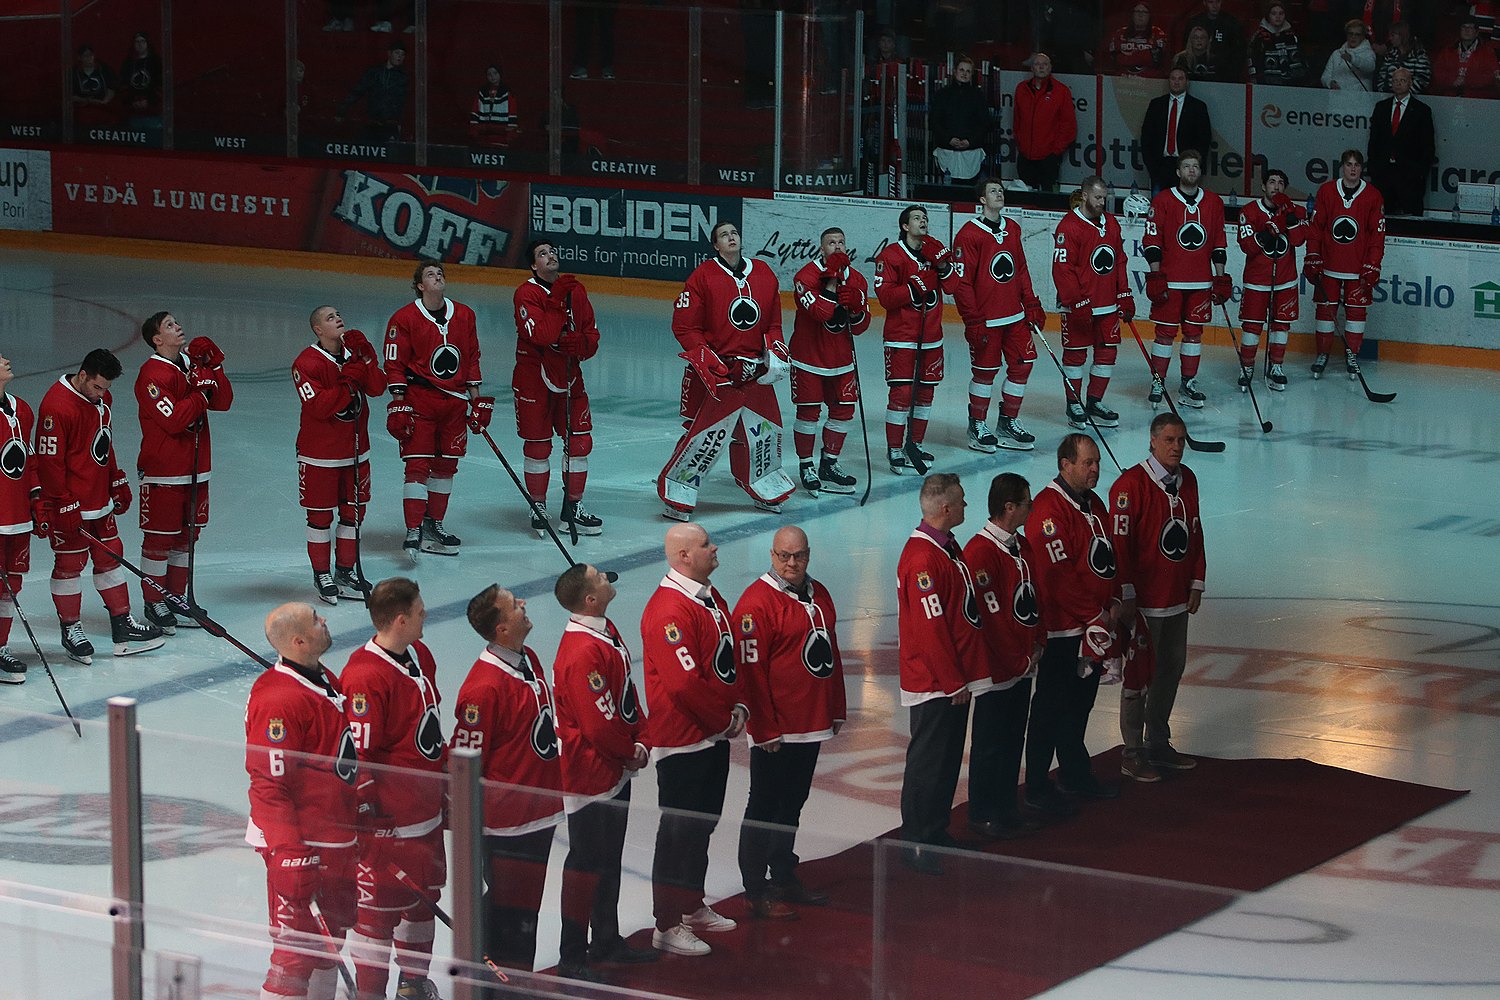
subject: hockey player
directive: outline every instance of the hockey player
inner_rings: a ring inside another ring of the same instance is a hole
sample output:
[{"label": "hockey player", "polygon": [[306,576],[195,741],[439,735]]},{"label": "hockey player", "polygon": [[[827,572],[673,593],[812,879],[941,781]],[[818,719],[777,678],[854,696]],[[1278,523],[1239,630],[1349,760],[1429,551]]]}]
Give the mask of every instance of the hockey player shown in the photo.
[{"label": "hockey player", "polygon": [[26,664],[9,651],[8,642],[15,612],[14,598],[22,587],[23,575],[30,570],[30,533],[38,528],[33,513],[40,498],[40,487],[31,447],[34,417],[31,407],[23,400],[6,391],[14,376],[7,358],[0,356],[0,453],[0,541],[0,573],[5,573],[5,586],[0,588],[0,683],[19,684],[25,682]]},{"label": "hockey player", "polygon": [[299,500],[306,513],[308,532],[307,550],[319,599],[334,605],[340,596],[365,601],[370,586],[358,572],[358,530],[370,498],[370,440],[368,431],[369,399],[384,394],[387,381],[375,350],[362,331],[346,328],[338,309],[327,304],[314,308],[309,319],[316,343],[305,348],[295,360],[291,377],[301,405],[297,442]]},{"label": "hockey player", "polygon": [[1288,382],[1283,366],[1291,323],[1299,317],[1297,248],[1307,240],[1308,228],[1303,212],[1285,193],[1289,177],[1279,169],[1268,169],[1263,176],[1263,195],[1241,208],[1237,238],[1246,258],[1242,283],[1243,293],[1239,314],[1242,331],[1239,348],[1240,364],[1239,386],[1246,392],[1254,375],[1255,356],[1259,340],[1268,323],[1267,348],[1269,365],[1268,384],[1273,391],[1284,391]]},{"label": "hockey player", "polygon": [[562,438],[564,448],[562,468],[565,498],[560,522],[581,534],[599,535],[603,521],[582,506],[592,442],[592,416],[580,364],[597,353],[600,336],[591,302],[583,285],[572,275],[562,275],[556,247],[546,239],[531,242],[528,253],[533,276],[518,287],[514,294],[517,358],[512,380],[518,432],[523,442],[525,487],[535,504],[531,525],[538,537],[546,536],[546,506],[553,436]]},{"label": "hockey player", "polygon": [[265,1000],[284,997],[302,1000],[334,1000],[337,984],[337,952],[356,916],[356,830],[358,758],[344,709],[345,699],[337,681],[319,660],[332,644],[326,620],[307,604],[285,604],[270,612],[264,630],[279,659],[252,686],[245,715],[246,769],[250,777],[247,840],[266,863],[272,954],[260,996]]},{"label": "hockey player", "polygon": [[142,437],[137,465],[140,487],[139,515],[142,532],[141,567],[151,581],[142,580],[143,616],[166,635],[174,634],[177,627],[199,627],[192,617],[176,618],[166,602],[162,590],[183,599],[189,582],[191,548],[208,522],[212,449],[207,410],[227,411],[233,402],[233,388],[222,367],[224,354],[210,338],[200,335],[185,347],[184,330],[171,313],[158,311],[142,323],[141,337],[154,352],[143,364],[134,386]]},{"label": "hockey player", "polygon": [[438,899],[447,880],[444,841],[447,754],[438,709],[440,702],[434,657],[421,640],[426,611],[416,582],[399,576],[376,584],[366,600],[376,635],[353,653],[339,677],[347,715],[361,761],[376,765],[362,770],[357,787],[359,806],[359,862],[356,870],[359,904],[350,942],[360,996],[384,997],[394,938],[399,973],[397,1000],[429,1000],[437,994],[428,977],[434,934],[433,910],[396,874],[398,870],[423,889],[429,901]]},{"label": "hockey player", "polygon": [[886,247],[877,257],[875,269],[875,292],[886,312],[883,334],[888,401],[885,425],[889,463],[894,475],[916,472],[905,451],[909,441],[924,465],[930,465],[935,457],[922,449],[936,386],[942,380],[944,363],[942,319],[944,283],[954,270],[951,250],[928,233],[928,216],[924,208],[913,204],[903,209],[899,217],[900,238]]},{"label": "hockey player", "polygon": [[[970,449],[993,454],[997,446],[1017,450],[1032,450],[1036,438],[1019,423],[1018,414],[1036,353],[1030,327],[1043,327],[1047,316],[1034,290],[1022,246],[1020,225],[1002,215],[1006,203],[1002,181],[989,176],[975,185],[981,215],[964,223],[954,238],[955,276],[949,284],[963,322],[971,358],[968,436]],[[1006,370],[996,434],[987,426],[987,417],[995,379],[1003,363]]]},{"label": "hockey player", "polygon": [[1202,408],[1206,397],[1195,382],[1201,359],[1203,326],[1211,319],[1212,306],[1226,303],[1232,294],[1232,280],[1225,272],[1227,257],[1223,202],[1217,194],[1198,185],[1202,172],[1200,152],[1187,148],[1180,153],[1176,167],[1177,185],[1163,190],[1153,198],[1145,225],[1141,249],[1149,267],[1146,283],[1155,335],[1151,351],[1152,385],[1148,399],[1154,407],[1161,402],[1174,340],[1181,329],[1179,398],[1185,405]]},{"label": "hockey player", "polygon": [[[1118,427],[1119,414],[1103,404],[1117,354],[1121,322],[1130,322],[1135,316],[1135,303],[1127,282],[1125,255],[1118,220],[1105,210],[1108,186],[1099,175],[1084,178],[1080,187],[1081,202],[1061,218],[1055,232],[1052,271],[1060,308],[1064,374],[1071,392],[1066,411],[1069,424],[1077,429],[1088,429],[1090,416],[1101,427]],[[1082,379],[1090,348],[1094,351],[1086,397]]]},{"label": "hockey player", "polygon": [[787,376],[791,361],[783,339],[778,281],[768,265],[743,256],[738,226],[728,221],[717,223],[710,232],[715,255],[692,271],[674,305],[671,330],[684,350],[679,356],[686,360],[680,406],[685,431],[656,481],[666,517],[684,522],[691,517],[702,481],[716,462],[724,440],[732,434],[730,464],[733,477],[759,509],[774,512],[796,488],[781,465],[781,416],[773,385]]},{"label": "hockey player", "polygon": [[1333,346],[1338,307],[1342,304],[1345,314],[1344,330],[1346,370],[1352,380],[1358,376],[1357,354],[1361,348],[1374,286],[1379,283],[1385,246],[1384,199],[1375,187],[1362,178],[1364,159],[1362,152],[1350,148],[1340,155],[1340,177],[1329,180],[1318,189],[1307,241],[1308,249],[1302,275],[1314,289],[1316,358],[1311,369],[1314,379],[1321,378]]},{"label": "hockey player", "polygon": [[128,510],[133,499],[127,477],[117,464],[112,438],[110,385],[122,372],[119,360],[108,350],[95,349],[85,357],[77,373],[63,376],[47,391],[40,407],[36,451],[42,496],[39,522],[46,525],[55,557],[50,587],[61,625],[63,646],[70,657],[83,664],[91,664],[94,648],[81,626],[81,573],[92,555],[94,563],[93,581],[110,615],[114,656],[132,655],[160,647],[164,641],[159,627],[133,619],[123,571],[115,557],[123,553],[114,518]]},{"label": "hockey player", "polygon": [[384,362],[391,398],[387,406],[387,430],[398,442],[405,467],[403,505],[406,534],[402,550],[413,563],[421,552],[456,556],[462,541],[442,527],[460,457],[466,453],[468,431],[486,428],[493,413],[493,397],[480,396],[481,374],[475,315],[471,308],[447,298],[444,268],[438,261],[424,260],[418,263],[411,282],[417,298],[397,311],[387,325]]},{"label": "hockey player", "polygon": [[[799,460],[799,481],[808,492],[854,493],[857,480],[840,469],[838,459],[854,415],[860,387],[855,364],[853,338],[869,328],[868,289],[864,277],[852,267],[842,229],[829,228],[820,235],[819,256],[804,266],[795,277],[796,310],[791,344],[791,395],[795,406],[794,441]],[[821,459],[815,468],[812,458],[821,410],[826,404],[829,415],[823,429]]]}]

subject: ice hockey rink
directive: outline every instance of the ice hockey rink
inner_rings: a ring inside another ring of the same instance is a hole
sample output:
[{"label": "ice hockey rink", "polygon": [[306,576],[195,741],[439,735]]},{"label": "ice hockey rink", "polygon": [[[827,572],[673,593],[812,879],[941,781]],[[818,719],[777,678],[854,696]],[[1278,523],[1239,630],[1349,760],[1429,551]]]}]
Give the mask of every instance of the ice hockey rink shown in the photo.
[{"label": "ice hockey rink", "polygon": [[[1400,393],[1393,405],[1375,405],[1334,366],[1320,383],[1309,380],[1306,355],[1291,355],[1289,392],[1257,391],[1271,434],[1260,432],[1220,328],[1205,337],[1205,410],[1184,412],[1194,439],[1227,441],[1224,453],[1186,455],[1200,481],[1209,563],[1207,596],[1191,627],[1189,666],[1174,718],[1174,742],[1183,752],[1221,757],[1292,757],[1473,793],[1331,863],[1236,901],[1209,917],[1053,990],[1056,997],[1479,998],[1500,992],[1500,588],[1499,373],[1376,361],[1364,366],[1373,388]],[[255,996],[266,961],[264,866],[244,842],[243,708],[257,668],[225,642],[185,629],[154,654],[114,660],[102,605],[86,586],[83,623],[101,652],[87,668],[64,657],[48,589],[50,551],[37,539],[20,600],[84,733],[75,737],[18,621],[9,644],[32,668],[23,687],[0,687],[0,925],[0,997],[107,998],[111,923],[78,899],[109,896],[106,699],[123,694],[139,700],[145,794],[179,804],[178,822],[149,829],[146,899],[169,916],[148,932],[148,947],[204,955],[204,996]],[[236,394],[232,411],[215,415],[211,522],[196,552],[197,598],[221,624],[258,650],[264,613],[282,600],[314,601],[292,451],[298,413],[289,364],[309,339],[308,312],[326,302],[373,338],[407,295],[410,265],[299,256],[221,261],[188,248],[102,256],[8,244],[0,250],[0,348],[18,375],[9,390],[33,403],[96,345],[117,351],[126,371],[115,387],[116,448],[122,468],[133,468],[140,435],[129,388],[148,351],[138,336],[140,319],[162,308],[223,347]],[[898,705],[893,570],[917,515],[918,479],[893,477],[883,464],[880,322],[859,346],[875,469],[871,498],[794,495],[780,516],[754,511],[721,461],[695,516],[721,546],[715,583],[731,602],[763,570],[774,528],[797,523],[811,536],[812,568],[836,600],[852,718],[844,734],[825,747],[799,845],[803,859],[832,853],[895,827],[907,715]],[[675,285],[616,282],[593,294],[603,336],[599,355],[584,366],[596,421],[587,503],[606,522],[603,536],[579,540],[574,557],[622,574],[612,616],[628,637],[661,573],[663,521],[653,481],[676,438],[680,370],[668,321]],[[421,584],[450,727],[451,700],[481,645],[462,616],[468,597],[496,580],[529,600],[533,645],[546,661],[566,619],[550,592],[564,561],[550,541],[534,538],[515,486],[478,438],[458,474],[447,527],[463,539],[462,555],[409,566],[400,557],[400,462],[375,419],[374,500],[362,537],[367,576],[413,575]],[[967,359],[954,324],[928,442],[939,470],[961,474],[971,502],[962,540],[980,526],[990,476],[1015,470],[1039,490],[1055,472],[1054,447],[1066,428],[1060,379],[1042,353],[1021,412],[1038,450],[981,455],[964,447]],[[498,398],[493,436],[519,470],[508,389],[514,353],[510,290],[521,275],[451,267],[448,292],[478,312],[486,389]],[[1123,414],[1107,442],[1127,467],[1146,455],[1147,366],[1127,334],[1107,401]],[[622,930],[647,926],[655,793],[649,768],[638,780],[625,859]],[[740,891],[734,851],[749,771],[740,746],[708,876],[711,899]],[[371,631],[362,605],[347,601],[325,612],[336,642],[326,661],[335,669]],[[539,966],[556,961],[560,830],[539,935]],[[1090,750],[1118,744],[1116,689],[1102,689],[1091,723]],[[859,429],[844,448],[843,468],[866,480]],[[135,510],[120,520],[127,557],[140,554]],[[796,473],[788,426],[784,464]],[[1116,474],[1106,455],[1101,492]]]}]

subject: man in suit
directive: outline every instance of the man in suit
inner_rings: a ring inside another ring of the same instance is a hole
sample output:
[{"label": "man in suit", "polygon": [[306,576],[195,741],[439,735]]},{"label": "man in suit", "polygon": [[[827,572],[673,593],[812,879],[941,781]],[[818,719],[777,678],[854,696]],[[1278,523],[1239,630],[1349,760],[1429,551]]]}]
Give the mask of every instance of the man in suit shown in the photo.
[{"label": "man in suit", "polygon": [[1142,127],[1141,141],[1143,156],[1151,182],[1153,194],[1175,184],[1178,152],[1185,149],[1195,149],[1207,153],[1210,147],[1212,131],[1206,103],[1188,94],[1188,77],[1184,70],[1175,67],[1168,76],[1169,92],[1152,100],[1148,105]]},{"label": "man in suit", "polygon": [[1431,108],[1413,95],[1413,72],[1403,67],[1395,70],[1391,76],[1392,95],[1375,105],[1371,118],[1367,160],[1373,182],[1384,197],[1388,214],[1422,215],[1428,174],[1435,157],[1435,139]]}]

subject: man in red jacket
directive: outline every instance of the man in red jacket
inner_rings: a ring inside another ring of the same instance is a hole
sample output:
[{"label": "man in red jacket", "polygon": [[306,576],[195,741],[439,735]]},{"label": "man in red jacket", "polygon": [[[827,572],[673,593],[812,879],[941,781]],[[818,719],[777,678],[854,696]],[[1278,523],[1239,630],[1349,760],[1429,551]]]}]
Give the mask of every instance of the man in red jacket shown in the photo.
[{"label": "man in red jacket", "polygon": [[1077,124],[1072,92],[1063,82],[1052,77],[1052,60],[1047,53],[1038,51],[1032,55],[1032,77],[1017,84],[1014,100],[1014,133],[1018,151],[1017,176],[1031,188],[1049,191],[1057,187],[1061,158],[1077,136]]}]

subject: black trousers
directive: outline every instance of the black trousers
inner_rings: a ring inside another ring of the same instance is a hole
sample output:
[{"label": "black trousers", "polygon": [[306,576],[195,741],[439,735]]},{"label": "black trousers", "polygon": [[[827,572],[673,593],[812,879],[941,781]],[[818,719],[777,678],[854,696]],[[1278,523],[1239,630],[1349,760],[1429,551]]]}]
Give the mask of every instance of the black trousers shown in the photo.
[{"label": "black trousers", "polygon": [[1032,684],[1030,678],[1025,678],[1002,690],[993,690],[974,698],[973,705],[969,768],[969,815],[972,822],[991,822],[1013,815],[1018,811],[1016,796],[1029,711]]},{"label": "black trousers", "polygon": [[656,762],[659,805],[662,811],[658,828],[652,868],[653,910],[658,929],[667,930],[702,906],[710,838],[721,815],[729,771],[730,743],[722,740],[703,750],[664,757]]},{"label": "black trousers", "polygon": [[1034,160],[1017,157],[1017,176],[1031,188],[1043,191],[1051,191],[1057,187],[1060,172],[1061,154],[1057,154],[1040,159]]},{"label": "black trousers", "polygon": [[612,799],[590,803],[568,816],[569,846],[562,879],[560,958],[563,963],[582,964],[586,962],[591,927],[596,945],[607,946],[619,938],[618,909],[621,875],[621,858],[627,827],[631,785],[628,781]]},{"label": "black trousers", "polygon": [[901,798],[902,835],[904,840],[921,844],[944,844],[949,840],[948,825],[961,764],[968,722],[969,703],[954,705],[949,698],[940,697],[909,708],[911,736],[906,755]]},{"label": "black trousers", "polygon": [[1061,782],[1070,787],[1088,783],[1092,777],[1089,755],[1085,746],[1085,731],[1098,689],[1098,673],[1080,679],[1077,668],[1082,636],[1048,638],[1039,666],[1031,708],[1026,748],[1026,784],[1028,792],[1041,793],[1051,788],[1049,773],[1055,753]]},{"label": "black trousers", "polygon": [[821,743],[782,743],[775,753],[756,747],[751,748],[750,788],[739,840],[738,858],[746,893],[752,898],[765,895],[768,869],[771,884],[785,885],[796,881],[795,871],[799,860],[793,849],[802,809],[809,795]]},{"label": "black trousers", "polygon": [[485,856],[484,937],[486,953],[497,965],[531,972],[535,959],[538,918],[554,831],[550,828],[516,836],[485,836],[483,843]]}]

